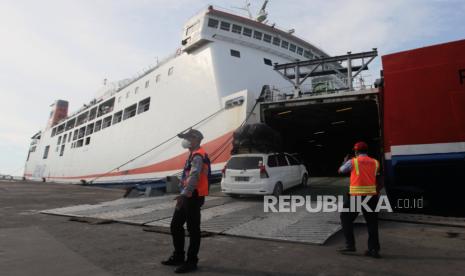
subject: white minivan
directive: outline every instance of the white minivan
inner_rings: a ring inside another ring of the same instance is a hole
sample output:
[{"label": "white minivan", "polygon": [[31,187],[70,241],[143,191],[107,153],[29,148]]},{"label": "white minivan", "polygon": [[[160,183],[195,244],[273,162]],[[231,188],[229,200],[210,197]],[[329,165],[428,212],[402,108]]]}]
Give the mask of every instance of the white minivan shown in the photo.
[{"label": "white minivan", "polygon": [[226,164],[222,172],[221,191],[228,195],[233,196],[249,194],[262,195],[267,195],[272,194],[277,196],[287,189],[299,185],[307,185],[308,177],[308,173],[304,165],[291,155],[284,153],[252,153],[248,154],[241,154],[233,155]]}]

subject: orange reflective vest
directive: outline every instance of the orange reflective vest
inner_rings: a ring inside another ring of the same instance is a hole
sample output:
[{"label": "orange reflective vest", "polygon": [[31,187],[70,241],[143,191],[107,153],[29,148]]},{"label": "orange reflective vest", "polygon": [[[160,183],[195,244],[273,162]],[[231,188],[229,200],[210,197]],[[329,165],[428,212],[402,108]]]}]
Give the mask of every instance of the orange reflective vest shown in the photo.
[{"label": "orange reflective vest", "polygon": [[379,164],[377,160],[366,156],[360,156],[351,159],[352,167],[350,179],[350,188],[349,195],[377,195],[376,177],[379,169]]},{"label": "orange reflective vest", "polygon": [[203,161],[202,168],[199,176],[199,180],[197,186],[198,195],[201,196],[207,196],[209,192],[208,181],[208,172],[209,168],[207,163],[204,161],[206,158],[206,151],[201,147],[198,148],[198,149],[191,153],[190,157],[188,160],[184,169],[184,172],[185,178],[183,182],[183,187],[187,187],[187,180],[189,177],[190,172],[191,168],[191,163],[195,155],[199,155],[202,157]]}]

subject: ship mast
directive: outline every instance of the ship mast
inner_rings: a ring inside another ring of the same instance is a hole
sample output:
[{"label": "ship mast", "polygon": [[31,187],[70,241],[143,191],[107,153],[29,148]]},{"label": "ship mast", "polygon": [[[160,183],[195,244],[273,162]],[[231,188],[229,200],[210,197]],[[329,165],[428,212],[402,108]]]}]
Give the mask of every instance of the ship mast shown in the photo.
[{"label": "ship mast", "polygon": [[248,17],[249,19],[253,19],[252,12],[251,14],[250,7],[250,2],[247,0],[245,0],[245,4],[244,7],[232,7],[234,8],[246,11],[248,13]]}]

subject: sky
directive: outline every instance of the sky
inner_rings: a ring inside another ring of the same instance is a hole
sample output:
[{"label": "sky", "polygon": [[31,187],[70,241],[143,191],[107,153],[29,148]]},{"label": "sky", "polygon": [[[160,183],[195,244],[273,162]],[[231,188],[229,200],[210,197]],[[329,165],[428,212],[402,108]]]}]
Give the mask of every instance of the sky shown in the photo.
[{"label": "sky", "polygon": [[[52,103],[58,99],[70,101],[70,113],[91,100],[106,78],[111,82],[134,76],[163,58],[175,52],[180,45],[182,27],[186,20],[211,4],[242,13],[233,7],[244,7],[245,0],[67,0],[0,0],[0,174],[22,175],[31,136],[45,127]],[[344,54],[348,51],[357,52],[378,48],[380,56],[386,54],[465,38],[465,1],[459,0],[270,0],[268,7],[268,21],[285,30],[294,28],[296,35],[308,41],[332,55]],[[374,79],[378,76],[382,64],[378,57],[367,74]],[[250,0],[252,13],[256,14],[263,0]]]}]

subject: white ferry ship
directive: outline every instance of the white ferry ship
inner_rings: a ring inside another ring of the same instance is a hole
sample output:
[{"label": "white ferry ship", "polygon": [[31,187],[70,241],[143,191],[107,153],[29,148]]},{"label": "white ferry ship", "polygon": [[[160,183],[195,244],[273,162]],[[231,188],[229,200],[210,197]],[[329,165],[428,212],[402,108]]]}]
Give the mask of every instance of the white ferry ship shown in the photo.
[{"label": "white ferry ship", "polygon": [[[232,133],[244,122],[250,111],[248,122],[256,122],[259,115],[251,111],[265,83],[280,88],[290,84],[273,69],[272,65],[328,56],[322,50],[294,35],[294,30],[284,31],[266,22],[266,0],[256,20],[209,6],[184,24],[180,48],[171,56],[137,78],[104,85],[99,96],[74,113],[68,115],[68,101],[57,100],[53,106],[47,126],[32,137],[24,174],[27,179],[68,183],[128,183],[154,181],[179,172],[182,168],[187,155],[175,135],[190,127],[198,128],[205,136],[203,143],[212,160],[212,171],[220,171],[230,156]],[[319,77],[308,81],[320,81],[326,77]]]}]

